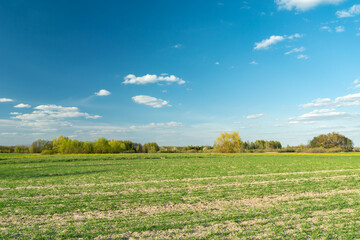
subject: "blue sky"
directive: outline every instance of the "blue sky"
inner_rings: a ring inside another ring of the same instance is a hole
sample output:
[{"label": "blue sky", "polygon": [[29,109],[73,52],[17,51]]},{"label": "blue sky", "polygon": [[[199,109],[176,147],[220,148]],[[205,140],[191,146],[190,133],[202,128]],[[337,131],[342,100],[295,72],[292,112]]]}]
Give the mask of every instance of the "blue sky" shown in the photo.
[{"label": "blue sky", "polygon": [[13,0],[0,2],[0,145],[28,144],[37,139],[51,139],[61,134],[81,140],[93,140],[100,137],[111,139],[125,139],[141,143],[155,141],[162,145],[212,145],[216,137],[223,131],[239,131],[242,140],[279,140],[284,145],[306,144],[314,135],[336,131],[354,140],[356,146],[360,146],[360,2],[348,0],[335,0],[213,1],[209,0],[197,1],[148,1],[25,1]]}]

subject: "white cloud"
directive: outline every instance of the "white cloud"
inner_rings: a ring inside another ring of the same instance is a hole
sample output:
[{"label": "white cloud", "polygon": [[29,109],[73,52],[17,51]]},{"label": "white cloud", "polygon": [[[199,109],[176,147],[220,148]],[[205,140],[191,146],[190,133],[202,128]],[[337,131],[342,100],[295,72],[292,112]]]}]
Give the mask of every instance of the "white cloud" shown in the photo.
[{"label": "white cloud", "polygon": [[354,94],[350,94],[345,96],[337,97],[335,100],[335,102],[351,102],[360,101],[360,93],[356,93]]},{"label": "white cloud", "polygon": [[177,49],[183,46],[181,45],[183,44],[177,44],[173,46],[172,47]]},{"label": "white cloud", "polygon": [[329,32],[332,32],[332,29],[328,26],[323,26],[319,29],[324,30],[325,30]]},{"label": "white cloud", "polygon": [[29,114],[20,114],[12,118],[15,118],[13,119],[28,120],[37,120],[56,119],[75,118],[80,117],[84,117],[88,119],[96,119],[102,117],[98,115],[91,115],[87,113],[82,112],[81,113],[77,107],[66,107],[55,105],[38,105],[40,106],[35,107],[33,112]]},{"label": "white cloud", "polygon": [[305,60],[309,58],[308,56],[304,54],[301,54],[297,56],[297,59],[304,59]]},{"label": "white cloud", "polygon": [[152,123],[145,125],[134,125],[129,127],[129,129],[134,130],[154,129],[157,129],[162,128],[160,129],[166,128],[170,128],[179,127],[183,126],[183,124],[179,122],[171,121],[172,122],[162,123]]},{"label": "white cloud", "polygon": [[246,119],[255,119],[263,117],[265,115],[262,113],[258,113],[260,114],[257,114],[245,116]]},{"label": "white cloud", "polygon": [[250,64],[255,65],[259,64],[258,63],[257,61],[253,60],[254,61],[250,62]]},{"label": "white cloud", "polygon": [[255,45],[254,49],[257,50],[264,50],[268,49],[271,45],[274,45],[287,39],[292,40],[296,38],[300,38],[304,35],[297,33],[294,34],[289,36],[285,35],[283,36],[277,35],[273,35],[271,36],[267,39],[265,39],[260,42],[255,43]]},{"label": "white cloud", "polygon": [[16,135],[19,133],[13,132],[3,132],[1,133],[0,134],[0,135],[4,135],[7,136],[12,135]]},{"label": "white cloud", "polygon": [[137,77],[131,73],[124,78],[126,80],[122,83],[127,84],[133,84],[142,85],[150,83],[156,83],[160,82],[173,83],[183,84],[186,82],[180,78],[173,75],[165,76],[160,76],[147,74],[141,77]]},{"label": "white cloud", "polygon": [[0,98],[0,103],[9,102],[13,102],[14,100],[13,99],[5,98]]},{"label": "white cloud", "polygon": [[288,55],[293,53],[302,52],[306,50],[304,47],[300,47],[298,48],[294,48],[291,50],[285,53],[285,55]]},{"label": "white cloud", "polygon": [[254,49],[256,50],[267,49],[272,45],[277,44],[277,43],[285,40],[286,39],[282,36],[279,36],[273,35],[269,37],[271,38],[265,39],[260,42],[255,43],[255,45]]},{"label": "white cloud", "polygon": [[314,100],[310,103],[300,105],[300,107],[304,108],[317,107],[324,107],[331,106],[333,103],[331,99],[329,98],[321,98]]},{"label": "white cloud", "polygon": [[171,106],[170,104],[169,106],[169,102],[164,100],[149,96],[143,95],[140,95],[132,97],[132,99],[135,103],[142,104],[150,106],[154,108],[160,108],[166,106],[172,107]]},{"label": "white cloud", "polygon": [[360,4],[354,5],[353,6],[346,10],[337,11],[336,14],[338,18],[342,18],[353,17],[360,14]]},{"label": "white cloud", "polygon": [[220,63],[219,62],[215,62],[215,65],[219,65]]},{"label": "white cloud", "polygon": [[21,103],[16,105],[15,104],[14,108],[30,108],[31,106],[32,105]]},{"label": "white cloud", "polygon": [[345,0],[275,0],[275,2],[278,6],[279,9],[291,10],[295,9],[299,11],[306,11],[310,9],[314,8],[320,5],[325,5],[332,4],[332,5],[340,3],[344,1]]},{"label": "white cloud", "polygon": [[354,94],[350,94],[343,96],[338,97],[334,100],[327,98],[313,100],[311,103],[301,105],[299,106],[303,108],[318,107],[334,107],[338,108],[339,107],[343,107],[360,106],[360,93],[356,93]]},{"label": "white cloud", "polygon": [[289,123],[295,124],[301,122],[317,121],[324,120],[334,120],[348,118],[358,117],[360,115],[356,113],[336,112],[335,113],[335,109],[322,109],[320,110],[315,110],[311,112],[302,115],[298,117],[290,118],[289,119]]},{"label": "white cloud", "polygon": [[112,93],[104,89],[99,90],[101,91],[95,92],[95,95],[100,96],[107,96],[111,94]]},{"label": "white cloud", "polygon": [[344,32],[345,31],[345,27],[343,26],[337,26],[335,29],[336,32]]},{"label": "white cloud", "polygon": [[21,127],[26,127],[40,131],[44,132],[51,131],[55,131],[60,128],[65,127],[70,127],[72,124],[64,119],[74,118],[78,118],[95,119],[102,117],[98,115],[91,115],[84,112],[80,112],[77,107],[66,107],[55,105],[40,105],[35,107],[33,112],[28,114],[24,114],[15,112],[10,113],[14,117],[11,117],[16,124]]},{"label": "white cloud", "polygon": [[355,79],[353,83],[355,86],[352,88],[360,88],[360,83],[359,85],[360,81],[360,78],[356,78],[358,79]]},{"label": "white cloud", "polygon": [[296,33],[294,34],[287,37],[287,38],[291,40],[297,38],[301,38],[304,36],[302,34]]}]

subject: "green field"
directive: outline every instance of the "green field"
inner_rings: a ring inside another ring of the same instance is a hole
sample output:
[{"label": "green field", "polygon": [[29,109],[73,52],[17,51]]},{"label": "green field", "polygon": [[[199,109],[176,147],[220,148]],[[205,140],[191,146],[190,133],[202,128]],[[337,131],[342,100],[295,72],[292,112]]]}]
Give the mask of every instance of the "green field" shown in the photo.
[{"label": "green field", "polygon": [[240,238],[261,239],[276,238],[301,239],[308,238],[339,239],[360,238],[360,154],[349,154],[342,154],[197,154],[144,154],[43,156],[37,155],[0,155],[0,239],[62,239],[66,238],[101,239],[227,239]]}]

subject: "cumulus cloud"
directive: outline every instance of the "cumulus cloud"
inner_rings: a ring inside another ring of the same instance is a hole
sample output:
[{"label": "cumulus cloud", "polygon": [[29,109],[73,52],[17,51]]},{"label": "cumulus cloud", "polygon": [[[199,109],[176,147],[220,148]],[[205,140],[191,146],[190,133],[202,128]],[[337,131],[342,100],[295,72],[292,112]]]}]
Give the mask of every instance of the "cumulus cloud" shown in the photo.
[{"label": "cumulus cloud", "polygon": [[14,108],[31,108],[31,105],[22,103],[15,105]]},{"label": "cumulus cloud", "polygon": [[300,47],[298,48],[294,48],[291,50],[285,53],[285,55],[288,55],[294,53],[302,52],[306,50],[304,47]]},{"label": "cumulus cloud", "polygon": [[343,26],[337,26],[335,29],[336,32],[344,32],[345,31],[345,27]]},{"label": "cumulus cloud", "polygon": [[91,115],[82,111],[81,113],[77,107],[66,107],[55,105],[38,105],[40,106],[35,107],[33,112],[28,114],[18,114],[17,116],[13,117],[14,119],[27,120],[33,120],[54,119],[60,119],[71,118],[84,117],[88,119],[96,119],[102,117],[98,115]]},{"label": "cumulus cloud", "polygon": [[296,38],[301,38],[302,36],[301,34],[297,33],[294,34],[289,36],[285,35],[283,36],[277,35],[273,35],[271,36],[267,39],[265,39],[260,42],[256,42],[255,45],[254,49],[257,50],[265,50],[269,48],[269,47],[285,40],[288,39],[292,40]]},{"label": "cumulus cloud", "polygon": [[339,107],[343,107],[360,106],[360,93],[356,93],[354,94],[350,94],[343,96],[341,96],[334,99],[336,100],[331,100],[330,98],[326,98],[318,99],[314,100],[310,103],[300,105],[300,107],[304,108],[317,107],[333,107],[337,108]]},{"label": "cumulus cloud", "polygon": [[71,118],[77,118],[96,119],[102,117],[98,115],[91,115],[85,112],[80,112],[77,107],[66,107],[55,105],[39,105],[33,109],[36,109],[32,113],[24,114],[15,112],[10,114],[15,115],[11,118],[14,120],[20,121],[19,125],[34,128],[40,131],[56,131],[60,127],[71,126],[71,123],[64,120]]},{"label": "cumulus cloud", "polygon": [[291,10],[295,9],[299,11],[306,11],[316,7],[320,5],[327,5],[332,4],[332,5],[340,3],[344,1],[345,0],[275,0],[275,2],[280,10]]},{"label": "cumulus cloud", "polygon": [[160,108],[166,106],[172,107],[171,106],[170,104],[169,106],[169,102],[164,100],[149,96],[145,95],[138,95],[133,97],[132,98],[132,99],[135,103],[142,104],[150,106],[154,108]]},{"label": "cumulus cloud", "polygon": [[342,18],[353,17],[360,14],[360,4],[356,4],[354,5],[348,9],[346,10],[337,11],[336,14],[338,18]]},{"label": "cumulus cloud", "polygon": [[104,89],[102,89],[97,92],[95,92],[95,95],[100,96],[107,96],[111,94],[112,93]]},{"label": "cumulus cloud", "polygon": [[334,120],[348,118],[358,117],[360,115],[356,113],[337,112],[333,109],[322,109],[320,110],[315,110],[311,112],[307,113],[304,114],[298,117],[290,118],[289,119],[289,123],[293,123],[292,124],[296,123],[313,121],[328,120]]},{"label": "cumulus cloud", "polygon": [[0,98],[0,103],[9,102],[13,102],[14,100],[13,99],[5,98]]},{"label": "cumulus cloud", "polygon": [[265,115],[262,113],[258,113],[260,114],[257,114],[245,116],[246,119],[255,119],[263,117]]},{"label": "cumulus cloud", "polygon": [[255,65],[259,64],[258,63],[258,62],[254,60],[250,62],[250,64]]},{"label": "cumulus cloud", "polygon": [[131,84],[142,85],[152,83],[157,83],[161,82],[170,83],[176,83],[180,84],[180,85],[185,83],[186,82],[182,79],[173,75],[165,76],[167,75],[160,76],[147,74],[143,76],[139,77],[134,76],[136,75],[130,74],[123,79],[126,80],[122,83],[125,84]]}]

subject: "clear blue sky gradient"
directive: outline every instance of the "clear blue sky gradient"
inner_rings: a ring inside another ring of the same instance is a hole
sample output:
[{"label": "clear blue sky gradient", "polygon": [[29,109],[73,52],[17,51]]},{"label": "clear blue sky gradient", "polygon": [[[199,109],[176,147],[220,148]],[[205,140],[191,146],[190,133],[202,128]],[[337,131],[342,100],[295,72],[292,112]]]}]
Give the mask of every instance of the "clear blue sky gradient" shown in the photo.
[{"label": "clear blue sky gradient", "polygon": [[[332,104],[324,106],[304,108],[300,106],[319,98],[329,98],[334,101],[338,97],[359,93],[355,80],[360,77],[360,15],[340,19],[336,14],[337,10],[346,10],[359,2],[347,0],[334,4],[321,4],[305,10],[297,9],[280,9],[277,1],[216,1],[208,0],[196,1],[178,0],[84,1],[26,1],[12,0],[0,2],[0,98],[10,98],[12,102],[0,102],[0,145],[28,144],[38,138],[51,139],[61,134],[82,140],[92,140],[102,136],[111,139],[126,139],[141,143],[155,141],[162,145],[212,145],[216,137],[223,131],[239,131],[242,140],[270,139],[281,141],[283,145],[306,144],[314,135],[336,131],[353,139],[356,145],[360,145],[360,108],[359,99],[354,98],[349,106]],[[78,108],[79,116],[15,118],[24,114],[36,115],[38,105],[53,105]],[[159,77],[164,72],[185,80],[185,84],[170,83],[124,84],[124,77],[131,74],[141,77],[147,74],[155,74]],[[135,102],[131,97],[145,95],[168,101],[170,106],[156,108]],[[260,50],[254,49],[255,45],[271,36],[282,36],[284,40]],[[301,116],[315,111],[332,113],[308,118]],[[107,97],[93,94],[102,89],[112,92]],[[14,108],[18,103],[30,104],[32,108]],[[305,48],[303,52],[284,53],[299,47]],[[94,119],[85,117],[84,113],[102,116]],[[338,26],[344,27],[344,31],[336,32]],[[295,34],[301,34],[299,38],[288,38]],[[302,54],[304,58],[297,59]]]}]

